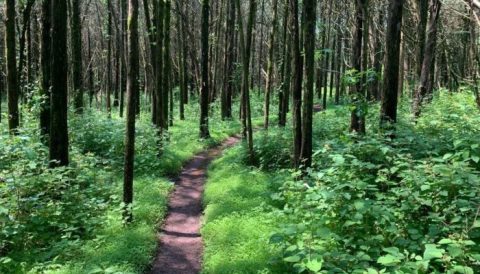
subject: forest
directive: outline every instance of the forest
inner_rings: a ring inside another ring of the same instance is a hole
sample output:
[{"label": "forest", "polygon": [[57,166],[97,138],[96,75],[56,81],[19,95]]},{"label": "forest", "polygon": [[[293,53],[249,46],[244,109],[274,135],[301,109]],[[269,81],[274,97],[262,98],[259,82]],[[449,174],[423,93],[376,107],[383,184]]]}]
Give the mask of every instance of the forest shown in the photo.
[{"label": "forest", "polygon": [[103,0],[0,0],[0,273],[97,274],[165,273],[170,274],[278,274],[285,273],[420,274],[435,273],[458,274],[480,274],[480,1],[476,0]]}]

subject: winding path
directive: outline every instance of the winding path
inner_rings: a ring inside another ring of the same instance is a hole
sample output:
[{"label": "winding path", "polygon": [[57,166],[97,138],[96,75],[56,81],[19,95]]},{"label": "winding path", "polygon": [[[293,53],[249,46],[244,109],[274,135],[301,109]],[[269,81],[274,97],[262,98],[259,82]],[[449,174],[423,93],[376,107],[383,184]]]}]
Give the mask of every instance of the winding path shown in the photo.
[{"label": "winding path", "polygon": [[191,274],[200,273],[202,264],[203,245],[200,233],[202,212],[202,197],[206,175],[207,168],[213,159],[220,155],[225,148],[233,146],[239,142],[239,137],[230,137],[218,147],[208,150],[197,155],[185,166],[180,175],[175,181],[175,189],[169,199],[168,210],[168,214],[162,229],[159,234],[159,249],[150,273],[155,274]]}]

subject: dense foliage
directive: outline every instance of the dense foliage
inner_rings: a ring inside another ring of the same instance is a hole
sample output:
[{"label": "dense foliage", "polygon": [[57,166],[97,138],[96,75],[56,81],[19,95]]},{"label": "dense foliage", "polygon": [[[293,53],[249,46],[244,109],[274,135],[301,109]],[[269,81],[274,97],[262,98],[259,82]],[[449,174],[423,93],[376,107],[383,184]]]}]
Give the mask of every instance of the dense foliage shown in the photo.
[{"label": "dense foliage", "polygon": [[172,127],[169,132],[170,140],[159,160],[158,156],[156,130],[151,126],[147,113],[142,113],[137,129],[135,194],[137,198],[134,204],[135,223],[127,227],[122,223],[121,184],[121,175],[123,159],[124,122],[117,115],[109,119],[99,111],[89,110],[81,116],[71,115],[70,123],[71,149],[71,163],[69,167],[53,169],[48,168],[48,149],[39,137],[36,121],[37,107],[34,101],[23,109],[25,123],[19,136],[9,136],[4,126],[0,135],[0,273],[50,272],[59,273],[140,273],[149,265],[156,248],[156,228],[165,215],[167,197],[171,187],[168,177],[175,175],[192,155],[220,141],[239,130],[239,123],[230,121],[217,123],[212,129],[212,139],[208,141],[199,140],[197,134],[190,129],[196,125],[196,107],[186,107],[191,118]]},{"label": "dense foliage", "polygon": [[[423,117],[415,124],[411,122],[408,112],[404,111],[394,139],[387,139],[380,133],[362,137],[346,134],[347,110],[340,108],[318,115],[315,126],[317,147],[314,166],[303,176],[295,171],[291,180],[287,181],[275,198],[284,205],[280,215],[287,219],[279,232],[271,237],[271,241],[283,250],[283,260],[289,263],[296,272],[336,273],[477,273],[480,269],[480,176],[480,152],[478,142],[480,116],[475,108],[470,96],[466,94],[452,94],[444,92],[426,109]],[[371,131],[378,131],[374,122]],[[376,111],[370,111],[373,119]]]}]

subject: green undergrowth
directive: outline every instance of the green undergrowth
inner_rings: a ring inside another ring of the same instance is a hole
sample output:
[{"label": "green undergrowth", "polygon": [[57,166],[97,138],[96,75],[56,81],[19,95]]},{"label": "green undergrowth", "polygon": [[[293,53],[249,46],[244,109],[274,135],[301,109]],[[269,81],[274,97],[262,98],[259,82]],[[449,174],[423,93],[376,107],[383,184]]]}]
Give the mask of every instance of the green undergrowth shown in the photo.
[{"label": "green undergrowth", "polygon": [[440,92],[435,97],[431,104],[427,105],[417,123],[413,122],[408,101],[404,99],[400,107],[398,124],[394,139],[386,138],[378,129],[378,105],[369,106],[366,136],[356,136],[348,133],[350,110],[345,107],[338,107],[316,114],[314,129],[315,154],[314,165],[300,181],[295,171],[290,179],[285,181],[275,200],[281,205],[280,217],[285,220],[271,239],[272,244],[282,249],[281,259],[289,265],[288,272],[305,273],[462,273],[471,274],[480,272],[480,225],[479,221],[480,199],[480,149],[478,141],[480,134],[480,115],[471,94]]},{"label": "green undergrowth", "polygon": [[[37,126],[38,109],[33,105],[22,106],[23,124],[19,135],[14,137],[8,136],[4,122],[0,126],[0,273],[142,273],[149,265],[155,252],[157,243],[156,231],[165,214],[168,193],[173,188],[169,179],[180,171],[184,162],[200,151],[220,143],[224,139],[240,131],[240,123],[236,121],[220,121],[218,106],[213,106],[214,113],[210,124],[211,139],[207,141],[198,138],[198,106],[193,104],[186,107],[186,121],[175,120],[169,131],[168,139],[159,158],[158,140],[155,129],[151,126],[149,113],[143,110],[137,123],[134,194],[134,223],[125,227],[121,220],[124,121],[115,112],[110,120],[104,112],[88,108],[81,117],[69,112],[70,154],[71,163],[68,168],[48,169],[48,148],[41,143]],[[254,119],[258,125],[261,119]]]},{"label": "green undergrowth", "polygon": [[274,182],[281,181],[283,174],[269,174],[247,166],[239,160],[239,155],[243,155],[245,149],[240,145],[226,151],[224,156],[214,162],[209,169],[208,179],[204,196],[205,214],[202,234],[205,246],[203,265],[203,273],[274,273],[275,268],[271,259],[277,256],[277,251],[268,244],[269,236],[278,224],[278,220],[272,213],[272,207],[269,202],[269,196],[278,187]]}]

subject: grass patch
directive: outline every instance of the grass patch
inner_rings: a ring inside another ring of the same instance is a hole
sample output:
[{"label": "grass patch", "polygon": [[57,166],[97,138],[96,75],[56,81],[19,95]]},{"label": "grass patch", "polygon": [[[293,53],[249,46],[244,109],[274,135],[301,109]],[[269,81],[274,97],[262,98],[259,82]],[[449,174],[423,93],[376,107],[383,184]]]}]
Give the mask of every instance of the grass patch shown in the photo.
[{"label": "grass patch", "polygon": [[268,243],[271,232],[275,230],[278,221],[273,208],[266,203],[269,199],[273,182],[278,179],[278,175],[269,174],[248,167],[237,160],[244,149],[241,145],[228,150],[224,156],[213,163],[209,170],[209,177],[204,195],[205,213],[204,225],[202,233],[205,244],[203,273],[281,273],[280,269],[272,265],[271,258],[276,257],[277,250],[273,249]]}]

